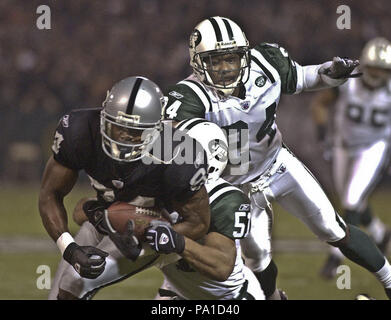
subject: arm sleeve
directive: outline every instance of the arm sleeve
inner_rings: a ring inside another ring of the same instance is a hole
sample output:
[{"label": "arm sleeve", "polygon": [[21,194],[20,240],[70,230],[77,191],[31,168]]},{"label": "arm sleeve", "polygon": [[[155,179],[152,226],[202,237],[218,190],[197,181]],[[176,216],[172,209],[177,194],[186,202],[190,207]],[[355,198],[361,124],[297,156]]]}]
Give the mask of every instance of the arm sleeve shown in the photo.
[{"label": "arm sleeve", "polygon": [[339,86],[346,82],[348,79],[333,79],[323,74],[319,74],[319,70],[322,68],[328,68],[333,62],[329,61],[319,65],[315,65],[301,66],[297,64],[298,80],[300,78],[301,88],[298,87],[295,93],[299,93],[302,91],[311,91]]}]

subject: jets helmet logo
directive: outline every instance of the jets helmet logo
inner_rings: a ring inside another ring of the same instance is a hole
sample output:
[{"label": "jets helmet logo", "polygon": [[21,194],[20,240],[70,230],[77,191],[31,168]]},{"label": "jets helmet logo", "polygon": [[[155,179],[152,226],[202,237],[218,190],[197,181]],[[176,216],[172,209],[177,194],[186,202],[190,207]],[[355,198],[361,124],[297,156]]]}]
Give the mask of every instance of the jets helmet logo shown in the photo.
[{"label": "jets helmet logo", "polygon": [[224,141],[223,141],[219,139],[214,139],[210,141],[208,146],[211,154],[216,160],[224,162],[227,161],[228,152],[228,148]]}]

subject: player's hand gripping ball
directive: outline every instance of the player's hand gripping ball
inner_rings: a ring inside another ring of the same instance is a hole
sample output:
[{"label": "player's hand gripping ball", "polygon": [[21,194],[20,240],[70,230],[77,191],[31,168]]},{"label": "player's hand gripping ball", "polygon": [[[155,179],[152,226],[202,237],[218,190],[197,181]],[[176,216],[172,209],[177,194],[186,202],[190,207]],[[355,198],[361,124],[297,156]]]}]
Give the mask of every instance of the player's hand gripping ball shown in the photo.
[{"label": "player's hand gripping ball", "polygon": [[169,218],[164,211],[156,208],[148,208],[136,206],[125,202],[116,202],[107,209],[108,219],[113,229],[118,232],[122,234],[126,233],[127,229],[128,221],[131,220],[133,221],[133,235],[141,242],[145,241],[144,234],[146,229],[150,224],[151,220],[158,220],[166,222],[169,222]]}]

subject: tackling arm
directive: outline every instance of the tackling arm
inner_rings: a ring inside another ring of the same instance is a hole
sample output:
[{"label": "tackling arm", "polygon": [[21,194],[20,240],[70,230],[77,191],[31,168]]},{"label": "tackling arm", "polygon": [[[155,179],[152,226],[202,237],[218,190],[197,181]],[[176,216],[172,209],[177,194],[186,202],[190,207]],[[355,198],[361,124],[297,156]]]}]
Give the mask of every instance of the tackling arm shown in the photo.
[{"label": "tackling arm", "polygon": [[207,232],[209,228],[210,222],[210,213],[209,198],[205,187],[203,186],[200,190],[187,200],[183,202],[177,201],[173,201],[173,207],[183,219],[183,221],[173,226],[173,229],[177,232],[191,239],[196,240],[202,238]]},{"label": "tackling arm", "polygon": [[230,239],[224,235],[214,232],[210,232],[205,238],[204,246],[188,238],[185,238],[185,248],[182,254],[181,254],[184,259],[202,274],[216,281],[225,281],[233,271],[236,258],[236,248],[234,240]]}]

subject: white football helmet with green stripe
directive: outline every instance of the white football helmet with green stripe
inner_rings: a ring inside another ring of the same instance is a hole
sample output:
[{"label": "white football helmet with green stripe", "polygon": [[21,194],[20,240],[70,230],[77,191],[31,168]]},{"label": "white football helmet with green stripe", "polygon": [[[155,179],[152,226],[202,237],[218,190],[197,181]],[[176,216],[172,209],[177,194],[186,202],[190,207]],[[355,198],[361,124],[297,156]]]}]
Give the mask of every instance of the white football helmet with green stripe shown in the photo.
[{"label": "white football helmet with green stripe", "polygon": [[202,147],[205,151],[208,159],[208,177],[207,181],[215,181],[220,177],[228,162],[228,144],[227,139],[222,129],[218,125],[201,118],[192,118],[194,119],[183,120],[177,124],[176,128],[187,133],[190,137],[199,142]]},{"label": "white football helmet with green stripe", "polygon": [[[240,83],[248,81],[250,63],[249,50],[249,43],[244,33],[236,23],[227,18],[216,16],[207,19],[199,23],[193,31],[190,37],[189,49],[190,57],[190,64],[198,78],[207,85],[212,87],[222,92],[226,95],[231,94]],[[207,64],[213,56],[226,54],[238,54],[240,58],[240,65],[237,78],[232,81],[227,79],[220,83],[216,83],[212,80],[211,73],[211,63]]]}]

